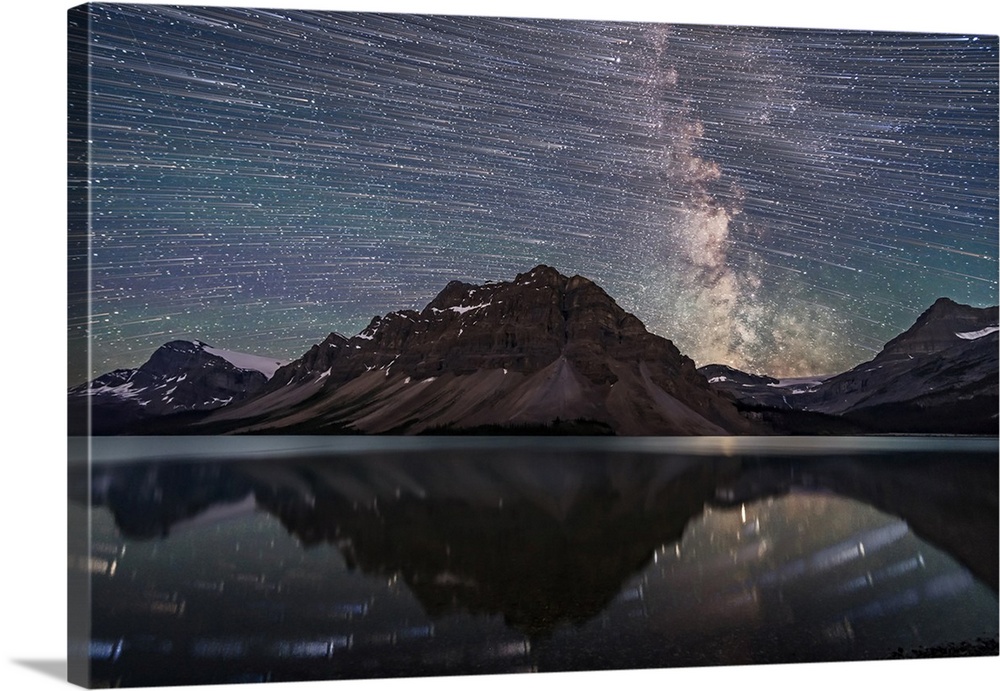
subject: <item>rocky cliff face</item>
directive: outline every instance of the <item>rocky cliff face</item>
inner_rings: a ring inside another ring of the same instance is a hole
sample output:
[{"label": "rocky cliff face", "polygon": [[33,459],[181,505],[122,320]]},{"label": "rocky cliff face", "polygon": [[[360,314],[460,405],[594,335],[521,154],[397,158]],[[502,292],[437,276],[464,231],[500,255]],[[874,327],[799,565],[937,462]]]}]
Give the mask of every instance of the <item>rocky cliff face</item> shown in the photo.
[{"label": "rocky cliff face", "polygon": [[736,411],[731,401],[713,392],[693,364],[668,340],[648,332],[638,319],[622,310],[606,292],[585,277],[566,277],[544,264],[509,281],[476,285],[454,281],[420,311],[400,311],[376,318],[352,339],[335,333],[278,372],[253,400],[211,416],[207,422],[239,432],[315,432],[416,433],[440,431],[532,428],[576,423],[575,431],[600,431],[621,434],[719,434],[751,432],[751,425]]},{"label": "rocky cliff face", "polygon": [[[268,377],[268,364],[275,369],[280,363],[262,358],[218,350],[198,341],[172,341],[158,348],[146,363],[135,369],[121,369],[105,374],[90,382],[69,390],[70,434],[86,434],[88,409],[90,414],[90,432],[94,434],[114,434],[126,429],[141,421],[181,412],[211,410],[248,397],[262,388]],[[264,372],[239,364],[248,364],[263,368]]]},{"label": "rocky cliff face", "polygon": [[998,307],[980,308],[959,304],[948,298],[940,298],[923,313],[909,329],[887,343],[876,358],[880,364],[895,359],[908,359],[925,355],[933,355],[945,352],[964,342],[974,341],[989,334],[984,332],[998,327]]},{"label": "rocky cliff face", "polygon": [[314,376],[315,372],[330,370],[331,380],[356,377],[361,361],[364,370],[396,368],[418,378],[437,376],[447,371],[458,376],[496,368],[522,373],[538,371],[564,355],[575,365],[586,370],[583,374],[594,383],[613,383],[616,377],[598,362],[605,356],[628,359],[665,357],[678,363],[684,359],[670,341],[649,334],[638,319],[624,312],[602,289],[587,279],[577,276],[569,280],[551,268],[542,266],[511,281],[477,286],[452,280],[421,312],[405,310],[374,318],[366,329],[350,339],[334,333],[295,363],[279,371],[268,389],[277,389],[291,381]]}]

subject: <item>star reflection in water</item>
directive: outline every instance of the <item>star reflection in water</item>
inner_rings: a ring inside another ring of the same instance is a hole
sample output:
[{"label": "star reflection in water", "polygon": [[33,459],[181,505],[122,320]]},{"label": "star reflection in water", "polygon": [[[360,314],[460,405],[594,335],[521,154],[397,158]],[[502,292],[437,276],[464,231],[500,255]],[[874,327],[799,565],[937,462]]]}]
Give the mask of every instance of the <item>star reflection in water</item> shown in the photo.
[{"label": "star reflection in water", "polygon": [[920,451],[910,447],[868,453],[760,451],[742,442],[719,453],[608,440],[599,446],[554,442],[535,452],[521,440],[489,445],[393,448],[361,453],[311,450],[284,454],[160,458],[93,465],[93,476],[70,475],[76,493],[89,484],[95,504],[91,553],[70,563],[93,580],[94,635],[88,649],[96,680],[134,685],[625,668],[888,658],[896,652],[996,637],[996,522],[996,449]]}]

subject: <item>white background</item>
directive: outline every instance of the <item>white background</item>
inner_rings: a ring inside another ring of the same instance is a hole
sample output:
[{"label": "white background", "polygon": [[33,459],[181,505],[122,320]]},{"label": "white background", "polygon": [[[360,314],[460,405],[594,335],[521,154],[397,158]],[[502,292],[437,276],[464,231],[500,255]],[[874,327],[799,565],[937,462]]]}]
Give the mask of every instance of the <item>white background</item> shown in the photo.
[{"label": "white background", "polygon": [[[1,689],[24,690],[64,688],[66,623],[65,352],[65,11],[76,3],[53,0],[17,0],[4,6],[3,29],[2,135],[4,219],[0,228],[0,276],[3,283],[0,388],[4,437],[0,561]],[[989,0],[890,1],[836,0],[819,9],[809,2],[750,2],[701,0],[687,4],[617,0],[605,4],[589,0],[477,0],[471,3],[452,0],[260,0],[249,2],[169,0],[166,4],[214,4],[307,9],[416,12],[755,25],[998,34],[997,10]],[[902,690],[992,685],[1000,676],[1000,657],[931,661],[796,665],[476,677],[383,681],[314,682],[306,685],[272,684],[266,689],[329,689],[377,691],[477,688],[506,690],[511,684],[539,690],[569,684],[590,688],[732,686],[741,690],[808,687],[812,689],[874,688],[878,682]],[[244,686],[211,686],[204,689],[236,689]]]}]

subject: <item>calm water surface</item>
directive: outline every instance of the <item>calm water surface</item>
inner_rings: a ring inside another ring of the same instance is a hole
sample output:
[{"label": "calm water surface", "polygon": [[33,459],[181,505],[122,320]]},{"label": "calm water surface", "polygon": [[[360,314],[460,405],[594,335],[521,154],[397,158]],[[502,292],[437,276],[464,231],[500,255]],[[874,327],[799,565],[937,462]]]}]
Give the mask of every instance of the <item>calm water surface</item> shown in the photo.
[{"label": "calm water surface", "polygon": [[995,439],[899,438],[786,438],[618,439],[245,437],[241,438],[112,438],[92,440],[93,467],[70,462],[70,524],[91,527],[89,546],[71,541],[71,577],[90,579],[92,640],[70,642],[89,657],[94,685],[157,685],[842,660],[883,659],[998,638],[998,447]]}]

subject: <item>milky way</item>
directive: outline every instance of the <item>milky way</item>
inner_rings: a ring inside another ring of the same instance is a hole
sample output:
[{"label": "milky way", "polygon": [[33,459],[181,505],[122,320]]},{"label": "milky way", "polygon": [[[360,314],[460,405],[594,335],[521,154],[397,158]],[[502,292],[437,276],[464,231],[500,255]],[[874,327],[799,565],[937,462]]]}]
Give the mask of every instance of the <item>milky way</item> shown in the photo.
[{"label": "milky way", "polygon": [[89,10],[90,40],[71,47],[89,65],[90,317],[70,324],[75,336],[91,331],[94,374],[141,363],[158,345],[174,338],[197,338],[224,348],[293,359],[332,331],[354,335],[376,314],[425,305],[449,280],[508,280],[540,263],[592,278],[653,331],[672,340],[700,365],[716,362],[778,375],[837,372],[868,359],[941,295],[979,306],[997,303],[997,38],[993,36],[789,30],[556,20],[528,20],[178,7],[93,5]]}]

